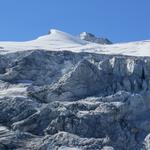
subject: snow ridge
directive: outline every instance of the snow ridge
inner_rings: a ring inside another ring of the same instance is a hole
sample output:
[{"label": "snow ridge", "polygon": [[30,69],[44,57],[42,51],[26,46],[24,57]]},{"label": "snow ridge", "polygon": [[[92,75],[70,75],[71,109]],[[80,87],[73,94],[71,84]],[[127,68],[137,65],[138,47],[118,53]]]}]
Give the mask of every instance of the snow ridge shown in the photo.
[{"label": "snow ridge", "polygon": [[102,54],[117,55],[139,56],[150,56],[150,40],[141,41],[126,43],[122,43],[107,45],[88,42],[77,37],[61,31],[55,29],[51,29],[49,32],[49,34],[47,35],[42,36],[36,39],[31,41],[21,42],[0,42],[0,54],[13,53],[19,51],[33,50],[42,49],[50,51],[63,51],[82,52],[86,52]]}]

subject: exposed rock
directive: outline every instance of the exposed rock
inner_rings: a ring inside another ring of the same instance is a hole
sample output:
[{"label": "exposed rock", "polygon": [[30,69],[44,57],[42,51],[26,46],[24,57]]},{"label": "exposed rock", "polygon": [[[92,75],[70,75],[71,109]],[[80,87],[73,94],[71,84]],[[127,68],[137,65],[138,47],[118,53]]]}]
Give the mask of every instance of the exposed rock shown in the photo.
[{"label": "exposed rock", "polygon": [[104,44],[111,44],[113,43],[106,38],[101,38],[97,37],[94,35],[90,33],[84,32],[83,31],[80,35],[80,39],[91,42],[95,43]]}]

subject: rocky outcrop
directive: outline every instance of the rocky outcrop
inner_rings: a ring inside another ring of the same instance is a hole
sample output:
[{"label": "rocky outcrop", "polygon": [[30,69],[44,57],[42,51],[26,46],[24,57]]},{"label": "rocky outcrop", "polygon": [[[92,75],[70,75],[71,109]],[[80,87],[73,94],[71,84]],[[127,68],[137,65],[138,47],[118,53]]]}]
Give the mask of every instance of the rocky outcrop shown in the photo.
[{"label": "rocky outcrop", "polygon": [[90,33],[84,32],[83,31],[80,35],[80,39],[83,40],[95,43],[102,44],[112,44],[112,42],[106,38],[101,38],[97,37],[94,35]]}]

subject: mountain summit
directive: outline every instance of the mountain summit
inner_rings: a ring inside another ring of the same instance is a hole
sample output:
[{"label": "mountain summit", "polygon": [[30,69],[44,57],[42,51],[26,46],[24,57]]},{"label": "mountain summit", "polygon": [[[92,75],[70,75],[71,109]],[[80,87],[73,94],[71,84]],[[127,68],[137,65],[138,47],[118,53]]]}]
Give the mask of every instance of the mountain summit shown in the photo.
[{"label": "mountain summit", "polygon": [[73,36],[69,34],[55,29],[51,29],[48,33],[48,35],[42,36],[37,39],[38,40],[42,41],[40,40],[42,40],[50,42],[56,43],[58,44],[63,42],[64,45],[65,43],[69,45],[73,44],[77,44],[82,45],[87,44],[87,42],[80,39],[80,38]]}]

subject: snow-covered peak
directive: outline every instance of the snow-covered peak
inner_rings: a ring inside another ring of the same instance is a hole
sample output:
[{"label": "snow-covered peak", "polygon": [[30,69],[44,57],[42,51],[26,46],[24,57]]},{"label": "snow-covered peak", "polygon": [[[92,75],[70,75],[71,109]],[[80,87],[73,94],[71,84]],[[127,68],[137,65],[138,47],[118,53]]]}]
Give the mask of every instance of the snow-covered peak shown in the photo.
[{"label": "snow-covered peak", "polygon": [[70,44],[84,45],[88,43],[87,42],[80,39],[80,38],[73,36],[69,34],[55,29],[51,29],[49,32],[49,34],[44,36],[39,37],[37,40],[40,40],[49,41],[49,43],[52,42],[56,41],[54,42],[58,44],[58,45],[62,44],[62,41],[65,45],[65,43]]},{"label": "snow-covered peak", "polygon": [[66,34],[66,33],[56,29],[50,29],[49,34],[57,33],[62,34]]},{"label": "snow-covered peak", "polygon": [[71,35],[65,32],[55,29],[50,29],[48,34],[53,35],[55,34],[56,36],[56,34],[59,35],[57,34],[67,36],[71,36]]}]

